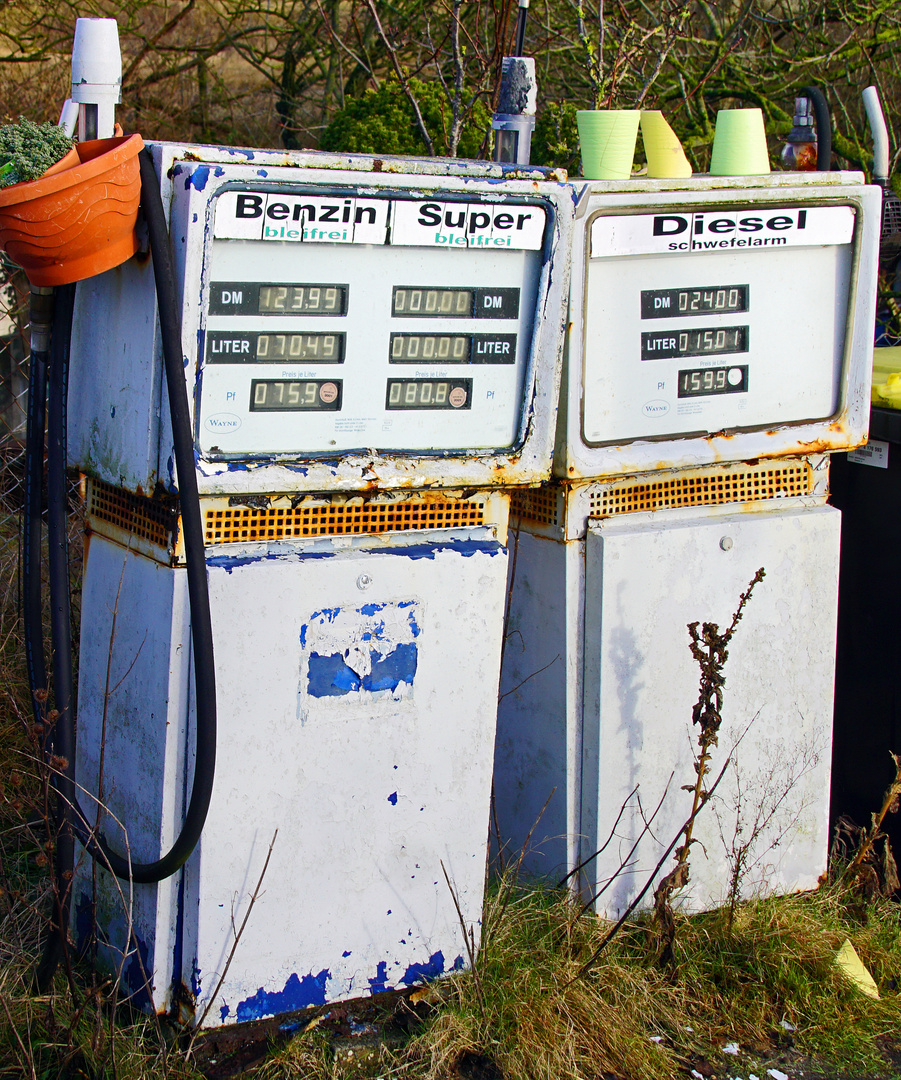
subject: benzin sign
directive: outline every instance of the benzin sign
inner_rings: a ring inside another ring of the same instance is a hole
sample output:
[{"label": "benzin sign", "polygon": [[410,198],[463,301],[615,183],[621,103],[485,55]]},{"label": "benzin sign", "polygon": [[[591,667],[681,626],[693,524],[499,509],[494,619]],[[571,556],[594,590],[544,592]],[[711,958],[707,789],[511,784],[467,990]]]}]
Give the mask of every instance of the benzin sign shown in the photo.
[{"label": "benzin sign", "polygon": [[674,253],[700,253],[801,246],[839,245],[852,242],[856,210],[852,206],[768,207],[753,206],[741,209],[706,209],[702,212],[673,210],[650,215],[599,216],[591,223],[590,252],[592,258],[628,255]]},{"label": "benzin sign", "polygon": [[411,200],[337,196],[333,197],[232,190],[221,193],[215,205],[214,237],[284,242],[365,244],[424,247],[541,250],[547,213],[537,204],[517,202],[489,203],[483,201]]}]

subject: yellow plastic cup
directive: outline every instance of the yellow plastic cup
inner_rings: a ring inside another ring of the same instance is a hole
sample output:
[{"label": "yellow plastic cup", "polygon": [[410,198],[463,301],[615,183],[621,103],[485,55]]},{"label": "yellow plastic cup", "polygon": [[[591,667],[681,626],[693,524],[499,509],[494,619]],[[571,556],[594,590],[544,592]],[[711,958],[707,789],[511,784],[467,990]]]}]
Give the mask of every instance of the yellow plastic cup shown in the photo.
[{"label": "yellow plastic cup", "polygon": [[660,111],[652,110],[642,110],[640,122],[648,169],[647,174],[649,178],[686,178],[692,176],[692,168],[685,154],[680,141]]}]

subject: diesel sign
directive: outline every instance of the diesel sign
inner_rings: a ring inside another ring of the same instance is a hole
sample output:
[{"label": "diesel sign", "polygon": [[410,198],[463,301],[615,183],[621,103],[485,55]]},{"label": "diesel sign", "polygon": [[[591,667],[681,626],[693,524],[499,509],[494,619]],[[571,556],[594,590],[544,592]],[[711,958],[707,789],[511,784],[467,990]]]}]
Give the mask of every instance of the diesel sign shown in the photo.
[{"label": "diesel sign", "polygon": [[651,215],[598,215],[591,225],[591,257],[680,252],[700,253],[736,249],[831,245],[851,243],[856,213],[852,206],[805,206],[801,207],[753,207],[696,212],[681,210]]}]

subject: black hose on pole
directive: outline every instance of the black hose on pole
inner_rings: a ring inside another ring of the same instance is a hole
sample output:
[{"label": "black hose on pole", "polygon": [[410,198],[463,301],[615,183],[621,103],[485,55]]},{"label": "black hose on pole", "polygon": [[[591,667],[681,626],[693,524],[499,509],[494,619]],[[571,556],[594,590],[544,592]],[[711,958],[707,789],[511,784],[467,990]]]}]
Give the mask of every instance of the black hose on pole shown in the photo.
[{"label": "black hose on pole", "polygon": [[831,118],[827,101],[824,94],[818,87],[810,86],[800,87],[798,94],[807,97],[812,103],[815,121],[817,141],[817,160],[816,167],[817,171],[831,171],[832,142]]},{"label": "black hose on pole", "polygon": [[55,917],[36,975],[37,987],[46,989],[62,955],[67,940],[69,904],[75,854],[73,824],[75,805],[74,687],[73,682],[67,521],[66,428],[66,405],[71,328],[75,295],[75,284],[57,287],[54,310],[54,328],[49,349],[47,415],[48,558],[52,654],[53,696],[55,717],[50,724],[48,765],[55,797],[53,826],[54,904]]}]

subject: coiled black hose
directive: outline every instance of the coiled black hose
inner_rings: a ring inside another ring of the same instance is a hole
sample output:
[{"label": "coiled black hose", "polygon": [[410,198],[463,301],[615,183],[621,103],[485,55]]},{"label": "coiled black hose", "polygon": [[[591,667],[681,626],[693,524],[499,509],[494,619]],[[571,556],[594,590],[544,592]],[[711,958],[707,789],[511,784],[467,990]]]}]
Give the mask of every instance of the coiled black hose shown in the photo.
[{"label": "coiled black hose", "polygon": [[[66,417],[69,348],[74,304],[74,285],[58,289],[50,353],[48,412],[48,526],[54,697],[57,715],[52,734],[52,764],[59,805],[55,862],[57,915],[55,941],[49,941],[37,973],[38,987],[46,987],[54,971],[66,934],[69,891],[74,867],[74,833],[93,857],[117,876],[139,883],[154,883],[173,875],[185,864],[200,838],[211,800],[216,758],[216,696],[212,633],[201,515],[196,479],[193,439],[181,344],[180,309],[159,185],[148,150],[140,153],[141,202],[148,225],[157,296],[185,545],[196,697],[196,739],[194,772],[191,794],[180,833],[165,856],[148,863],[134,863],[112,850],[102,836],[93,832],[75,797],[73,688],[67,532]],[[28,474],[32,492],[37,489],[36,503],[27,499],[25,529],[30,545],[25,562],[26,642],[31,642],[32,691],[46,688],[40,628],[40,565],[33,553],[39,551],[43,408],[42,366],[33,368],[34,402],[28,403],[31,435]]]}]

